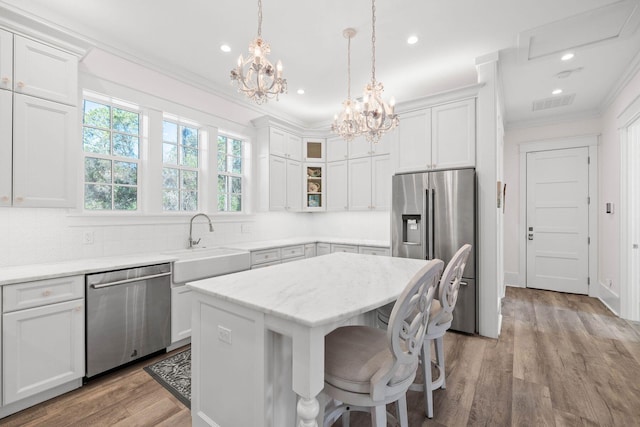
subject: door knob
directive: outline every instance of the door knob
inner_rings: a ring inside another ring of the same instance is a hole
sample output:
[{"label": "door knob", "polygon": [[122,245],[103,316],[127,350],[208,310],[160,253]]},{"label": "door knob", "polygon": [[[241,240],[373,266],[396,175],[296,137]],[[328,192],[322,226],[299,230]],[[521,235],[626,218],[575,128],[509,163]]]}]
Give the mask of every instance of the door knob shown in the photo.
[{"label": "door knob", "polygon": [[528,236],[528,240],[532,240],[534,239],[533,234],[534,233],[529,233]]}]

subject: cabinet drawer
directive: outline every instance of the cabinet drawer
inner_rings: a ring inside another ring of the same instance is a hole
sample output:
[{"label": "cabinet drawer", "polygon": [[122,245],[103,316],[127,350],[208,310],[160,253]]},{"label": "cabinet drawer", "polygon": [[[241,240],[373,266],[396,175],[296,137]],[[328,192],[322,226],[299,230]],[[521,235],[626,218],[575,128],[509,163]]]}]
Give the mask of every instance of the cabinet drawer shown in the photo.
[{"label": "cabinet drawer", "polygon": [[8,285],[3,287],[3,312],[8,312],[76,299],[84,297],[84,276],[80,275],[22,283],[13,285]]},{"label": "cabinet drawer", "polygon": [[251,261],[252,265],[257,264],[265,263],[273,261],[277,261],[280,260],[280,248],[271,249],[251,252]]},{"label": "cabinet drawer", "polygon": [[290,246],[281,248],[281,259],[295,258],[298,257],[304,256],[305,252],[304,245],[297,245],[295,246]]},{"label": "cabinet drawer", "polygon": [[283,259],[281,262],[281,263],[285,263],[302,260],[305,259],[305,256],[297,256],[299,257]]},{"label": "cabinet drawer", "polygon": [[273,261],[259,264],[253,265],[252,265],[251,269],[257,269],[271,266],[276,265],[282,263],[278,260],[275,260],[277,261]]},{"label": "cabinet drawer", "polygon": [[390,251],[388,248],[384,247],[378,247],[360,246],[359,249],[359,253],[361,254],[374,255],[386,256],[390,256]]},{"label": "cabinet drawer", "polygon": [[358,253],[358,246],[352,245],[335,244],[331,244],[331,253],[337,252],[341,252]]}]

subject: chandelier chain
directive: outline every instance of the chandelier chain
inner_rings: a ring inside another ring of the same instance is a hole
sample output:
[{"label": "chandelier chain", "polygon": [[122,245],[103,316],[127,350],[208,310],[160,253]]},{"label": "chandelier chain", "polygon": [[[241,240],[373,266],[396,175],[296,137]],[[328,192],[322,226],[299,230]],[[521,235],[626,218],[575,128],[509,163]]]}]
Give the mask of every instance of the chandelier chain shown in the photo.
[{"label": "chandelier chain", "polygon": [[372,0],[372,81],[374,82],[376,81],[375,74],[375,56],[376,58],[375,51],[376,33],[375,29],[376,19],[376,14],[375,16],[376,9],[375,4],[375,0]]},{"label": "chandelier chain", "polygon": [[261,38],[261,34],[262,18],[262,0],[258,0],[258,38]]},{"label": "chandelier chain", "polygon": [[351,99],[350,85],[351,81],[351,68],[350,64],[351,48],[351,40],[352,36],[348,36],[348,59],[347,63],[348,67],[348,95],[347,99]]}]

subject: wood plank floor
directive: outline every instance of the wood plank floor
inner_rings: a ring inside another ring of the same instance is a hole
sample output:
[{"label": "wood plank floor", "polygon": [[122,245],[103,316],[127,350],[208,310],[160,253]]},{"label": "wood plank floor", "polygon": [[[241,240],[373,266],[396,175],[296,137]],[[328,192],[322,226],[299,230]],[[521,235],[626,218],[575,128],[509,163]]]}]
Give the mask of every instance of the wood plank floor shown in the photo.
[{"label": "wood plank floor", "polygon": [[[480,425],[487,426],[640,426],[640,325],[622,320],[614,316],[597,300],[583,296],[509,287],[503,303],[503,320],[501,338],[496,340],[448,332],[445,338],[447,369],[447,389],[434,392],[434,419],[425,420],[421,393],[408,393],[409,423],[411,427]],[[155,360],[149,360],[93,381],[80,389],[1,420],[0,425],[17,426],[190,426],[190,411],[141,369]],[[368,416],[353,413],[351,426],[369,426]]]}]

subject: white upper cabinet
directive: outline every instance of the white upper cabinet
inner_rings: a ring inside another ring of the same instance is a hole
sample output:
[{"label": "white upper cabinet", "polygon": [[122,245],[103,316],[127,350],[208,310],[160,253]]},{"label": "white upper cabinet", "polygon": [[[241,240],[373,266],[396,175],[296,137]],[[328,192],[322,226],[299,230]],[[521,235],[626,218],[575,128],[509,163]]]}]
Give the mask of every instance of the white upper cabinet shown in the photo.
[{"label": "white upper cabinet", "polygon": [[348,173],[348,186],[349,210],[389,210],[391,202],[391,182],[392,180],[391,155],[381,155],[349,160]]},{"label": "white upper cabinet", "polygon": [[302,163],[271,155],[269,161],[269,210],[274,211],[286,210],[289,211],[300,211],[302,206]]},{"label": "white upper cabinet", "polygon": [[303,156],[306,162],[324,162],[326,158],[326,147],[324,138],[304,138],[303,149],[304,151]]},{"label": "white upper cabinet", "polygon": [[475,166],[475,138],[476,134],[475,123],[475,99],[462,101],[443,105],[432,108],[432,162],[436,168],[442,169],[469,166]]},{"label": "white upper cabinet", "polygon": [[326,211],[344,211],[348,210],[348,188],[347,184],[348,180],[348,171],[347,160],[343,160],[338,162],[330,162],[327,164],[326,191]]},{"label": "white upper cabinet", "polygon": [[12,202],[12,101],[13,93],[10,91],[0,91],[0,206],[11,206]]},{"label": "white upper cabinet", "polygon": [[78,99],[77,75],[78,71],[78,62],[77,57],[71,54],[35,41],[14,35],[14,71],[13,88],[15,92],[70,105],[77,105]]},{"label": "white upper cabinet", "polygon": [[288,158],[298,161],[302,161],[302,138],[285,131],[271,127],[269,131],[269,153],[272,155]]},{"label": "white upper cabinet", "polygon": [[326,152],[327,162],[343,161],[348,159],[348,147],[350,143],[346,141],[341,137],[336,136],[334,137],[327,138],[326,143]]},{"label": "white upper cabinet", "polygon": [[430,168],[431,162],[431,109],[427,109],[404,114],[401,116],[401,125],[397,128],[398,140],[397,159],[398,163],[397,168],[398,172],[422,170]]},{"label": "white upper cabinet", "polygon": [[12,90],[13,81],[13,34],[7,31],[0,29],[0,89]]},{"label": "white upper cabinet", "polygon": [[359,158],[374,155],[383,155],[391,153],[391,146],[396,136],[394,131],[383,135],[379,142],[375,143],[368,142],[364,136],[359,136],[352,141],[347,143],[349,148],[348,155],[350,159]]},{"label": "white upper cabinet", "polygon": [[401,124],[397,130],[398,142],[396,171],[405,172],[438,169],[444,169],[475,166],[475,99],[467,99],[401,115]]},{"label": "white upper cabinet", "polygon": [[76,136],[78,132],[77,125],[76,108],[69,106],[19,94],[14,94],[13,162],[13,205],[19,207],[73,207],[75,200],[76,167],[78,162]]}]

